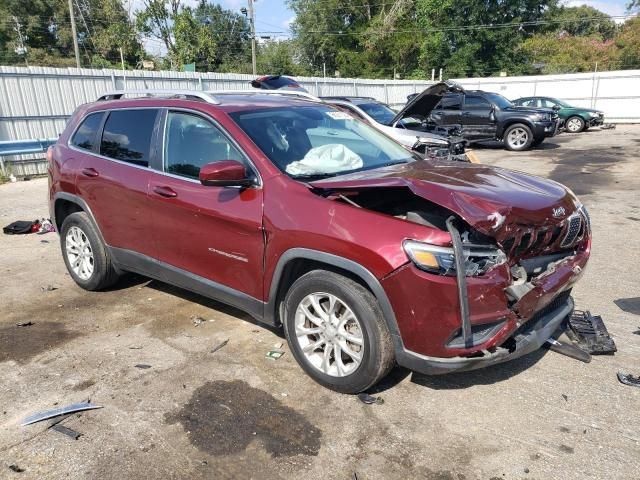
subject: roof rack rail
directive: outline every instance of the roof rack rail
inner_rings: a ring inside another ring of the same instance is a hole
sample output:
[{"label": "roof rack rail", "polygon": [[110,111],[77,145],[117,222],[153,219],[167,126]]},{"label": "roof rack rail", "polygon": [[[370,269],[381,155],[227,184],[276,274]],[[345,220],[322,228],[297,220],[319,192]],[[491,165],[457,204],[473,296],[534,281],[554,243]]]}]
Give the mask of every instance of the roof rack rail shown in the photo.
[{"label": "roof rack rail", "polygon": [[97,101],[113,100],[120,99],[124,96],[140,96],[175,97],[184,97],[187,99],[199,99],[212,104],[217,104],[221,103],[212,95],[206,92],[196,90],[174,89],[145,89],[141,90],[119,90],[106,92],[97,99]]},{"label": "roof rack rail", "polygon": [[274,95],[295,96],[302,97],[309,100],[320,102],[322,102],[321,99],[307,92],[297,91],[276,90],[254,89],[245,89],[243,90],[212,90],[204,92],[213,95],[246,95],[255,94],[259,95],[261,94]]}]

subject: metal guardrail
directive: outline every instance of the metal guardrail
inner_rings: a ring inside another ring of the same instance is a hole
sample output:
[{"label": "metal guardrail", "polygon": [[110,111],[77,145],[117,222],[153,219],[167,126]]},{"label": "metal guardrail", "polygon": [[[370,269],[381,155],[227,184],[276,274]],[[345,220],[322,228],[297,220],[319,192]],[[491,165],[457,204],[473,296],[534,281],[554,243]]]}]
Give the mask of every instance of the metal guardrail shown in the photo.
[{"label": "metal guardrail", "polygon": [[8,156],[41,153],[46,151],[48,147],[54,144],[58,140],[55,138],[51,138],[49,139],[34,139],[10,141],[0,141],[0,170],[4,176],[7,174],[3,157]]}]

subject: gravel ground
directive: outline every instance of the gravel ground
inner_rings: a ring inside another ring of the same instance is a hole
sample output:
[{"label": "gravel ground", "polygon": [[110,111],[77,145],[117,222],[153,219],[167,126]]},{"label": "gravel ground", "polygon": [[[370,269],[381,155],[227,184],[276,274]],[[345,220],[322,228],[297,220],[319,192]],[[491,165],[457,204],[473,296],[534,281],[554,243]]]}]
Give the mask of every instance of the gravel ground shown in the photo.
[{"label": "gravel ground", "polygon": [[[614,130],[559,135],[532,152],[512,153],[490,145],[475,149],[480,161],[533,173],[567,183],[581,198],[591,212],[594,233],[593,256],[583,279],[573,292],[578,307],[602,315],[618,347],[617,355],[595,357],[589,365],[543,350],[510,363],[468,373],[429,378],[396,368],[379,388],[383,405],[363,405],[356,397],[337,394],[318,386],[303,373],[289,352],[276,362],[265,358],[265,353],[283,340],[281,333],[256,324],[239,311],[146,278],[131,277],[110,291],[90,294],[77,287],[65,271],[56,234],[0,237],[0,478],[41,479],[269,478],[350,479],[413,478],[443,480],[500,479],[638,479],[640,467],[640,389],[620,385],[615,374],[621,368],[640,375],[640,295],[637,273],[640,231],[640,126],[621,126]],[[0,224],[47,216],[46,179],[0,185]],[[61,424],[83,434],[76,441],[48,428],[50,421],[22,427],[21,420],[31,413],[89,399],[104,408],[66,417]],[[34,325],[17,328],[16,323],[29,321]],[[196,327],[194,317],[206,320]],[[229,343],[212,353],[226,339]]]}]

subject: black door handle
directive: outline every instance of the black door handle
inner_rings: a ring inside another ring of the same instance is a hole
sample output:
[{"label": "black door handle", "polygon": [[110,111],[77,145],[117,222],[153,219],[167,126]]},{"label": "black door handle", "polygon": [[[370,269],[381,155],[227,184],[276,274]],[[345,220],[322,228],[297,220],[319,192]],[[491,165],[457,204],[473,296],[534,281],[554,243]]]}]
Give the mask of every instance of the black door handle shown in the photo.
[{"label": "black door handle", "polygon": [[154,192],[159,195],[168,198],[172,198],[177,197],[177,193],[169,187],[165,186],[155,186],[153,189]]}]

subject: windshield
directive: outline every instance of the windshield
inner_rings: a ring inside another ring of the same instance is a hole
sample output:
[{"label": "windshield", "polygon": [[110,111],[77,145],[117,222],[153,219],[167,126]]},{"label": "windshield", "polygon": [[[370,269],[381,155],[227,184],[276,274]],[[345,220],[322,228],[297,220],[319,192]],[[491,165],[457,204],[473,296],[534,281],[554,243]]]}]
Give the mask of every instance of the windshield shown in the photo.
[{"label": "windshield", "polygon": [[378,123],[382,124],[387,125],[395,118],[396,114],[391,108],[386,105],[378,103],[366,103],[356,105],[360,108],[371,117]]},{"label": "windshield", "polygon": [[487,99],[498,107],[498,108],[503,109],[513,106],[512,102],[507,99],[501,95],[496,93],[488,93],[484,94]]},{"label": "windshield", "polygon": [[229,114],[270,160],[281,170],[294,178],[324,178],[349,172],[373,169],[394,164],[411,162],[417,159],[413,154],[384,135],[348,114],[323,105],[295,106],[284,108],[273,108],[234,112]]}]

